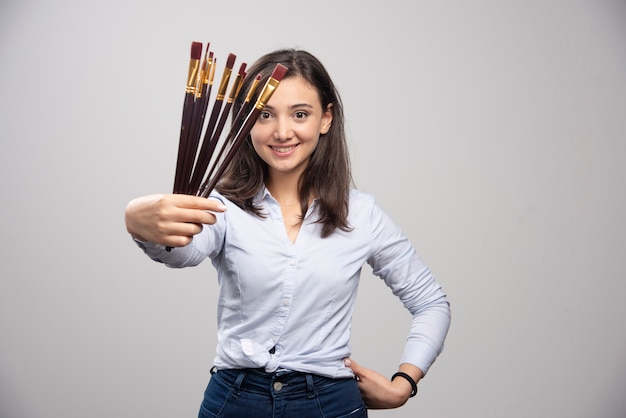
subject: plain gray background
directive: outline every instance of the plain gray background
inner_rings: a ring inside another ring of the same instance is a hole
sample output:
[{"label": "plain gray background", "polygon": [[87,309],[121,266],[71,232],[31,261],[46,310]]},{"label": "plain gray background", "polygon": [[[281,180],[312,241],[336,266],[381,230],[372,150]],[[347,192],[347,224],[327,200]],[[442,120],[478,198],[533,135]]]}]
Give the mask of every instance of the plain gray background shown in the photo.
[{"label": "plain gray background", "polygon": [[[229,51],[248,63],[276,47],[291,46],[310,50],[326,64],[343,96],[355,178],[358,187],[377,196],[379,204],[398,222],[445,287],[452,305],[453,321],[444,352],[420,386],[420,394],[399,411],[371,411],[371,417],[625,417],[626,413],[626,313],[624,271],[626,191],[626,3],[622,1],[507,1],[439,2],[392,0],[371,3],[349,0],[241,2],[110,0],[106,2],[3,0],[0,6],[0,173],[2,249],[0,255],[0,414],[3,418],[84,417],[98,418],[195,417],[207,381],[215,347],[215,275],[209,262],[193,269],[173,271],[146,259],[127,236],[123,223],[123,207],[134,196],[171,190],[190,41],[209,42],[223,65]],[[409,317],[380,281],[365,268],[354,325],[354,360],[388,375],[395,371],[408,329]]]}]

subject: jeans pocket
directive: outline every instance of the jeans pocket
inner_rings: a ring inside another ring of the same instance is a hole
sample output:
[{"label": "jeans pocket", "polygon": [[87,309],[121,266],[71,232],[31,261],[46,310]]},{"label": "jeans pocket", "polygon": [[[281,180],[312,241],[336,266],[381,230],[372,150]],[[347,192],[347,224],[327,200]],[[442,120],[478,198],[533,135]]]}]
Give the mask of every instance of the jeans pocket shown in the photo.
[{"label": "jeans pocket", "polygon": [[216,418],[221,416],[221,412],[226,405],[228,401],[232,396],[234,390],[230,384],[220,376],[214,373],[211,377],[204,394],[204,398],[200,407],[199,418]]},{"label": "jeans pocket", "polygon": [[340,416],[334,417],[337,418],[364,418],[368,416],[367,413],[367,409],[365,405],[362,405],[362,406],[346,414]]},{"label": "jeans pocket", "polygon": [[198,418],[218,418],[218,415],[214,414],[205,408],[204,403],[203,403],[200,408],[199,415],[198,413]]},{"label": "jeans pocket", "polygon": [[320,388],[317,392],[320,408],[324,417],[329,418],[358,418],[367,417],[367,409],[362,399],[357,381],[353,379],[344,379],[343,381]]}]

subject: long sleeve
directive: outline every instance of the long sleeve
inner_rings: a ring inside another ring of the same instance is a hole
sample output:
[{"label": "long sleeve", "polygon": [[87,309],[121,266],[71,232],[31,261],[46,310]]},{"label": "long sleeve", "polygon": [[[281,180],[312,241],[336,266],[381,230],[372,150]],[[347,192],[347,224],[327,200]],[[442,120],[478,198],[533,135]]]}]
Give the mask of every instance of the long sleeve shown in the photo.
[{"label": "long sleeve", "polygon": [[399,227],[390,220],[375,204],[371,213],[373,241],[373,251],[368,261],[373,269],[373,273],[383,279],[386,284],[401,301],[413,317],[412,323],[401,362],[417,365],[425,374],[443,349],[451,318],[450,307],[442,288],[428,267],[416,252],[407,237],[403,235]]}]

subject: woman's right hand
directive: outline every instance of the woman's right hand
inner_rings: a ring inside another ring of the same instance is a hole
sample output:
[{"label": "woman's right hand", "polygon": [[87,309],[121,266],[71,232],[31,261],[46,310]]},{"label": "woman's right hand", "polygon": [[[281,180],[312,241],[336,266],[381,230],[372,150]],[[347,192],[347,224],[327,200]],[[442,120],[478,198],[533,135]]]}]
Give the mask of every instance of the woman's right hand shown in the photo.
[{"label": "woman's right hand", "polygon": [[213,224],[217,221],[215,216],[212,212],[223,212],[227,209],[222,203],[215,199],[179,194],[156,194],[137,198],[130,201],[125,210],[125,220],[127,231],[136,239],[160,244],[171,247],[180,247],[188,245],[192,240],[194,235],[202,231],[203,224]]}]

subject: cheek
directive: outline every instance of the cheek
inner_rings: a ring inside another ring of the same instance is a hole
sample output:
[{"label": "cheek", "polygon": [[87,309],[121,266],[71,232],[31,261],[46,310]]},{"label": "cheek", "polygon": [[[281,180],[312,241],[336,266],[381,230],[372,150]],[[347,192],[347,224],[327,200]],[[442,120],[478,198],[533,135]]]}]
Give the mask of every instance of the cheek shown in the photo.
[{"label": "cheek", "polygon": [[264,147],[263,145],[256,140],[255,139],[253,136],[251,141],[252,145],[252,146],[256,153],[260,155],[261,154],[260,152]]},{"label": "cheek", "polygon": [[255,149],[257,149],[267,142],[267,132],[264,132],[264,130],[255,126],[250,132],[250,136],[252,144]]},{"label": "cheek", "polygon": [[253,148],[256,153],[261,159],[267,163],[265,155],[267,151],[267,142],[263,136],[259,136],[257,131],[257,135],[254,135],[252,131],[250,134],[251,144]]}]

